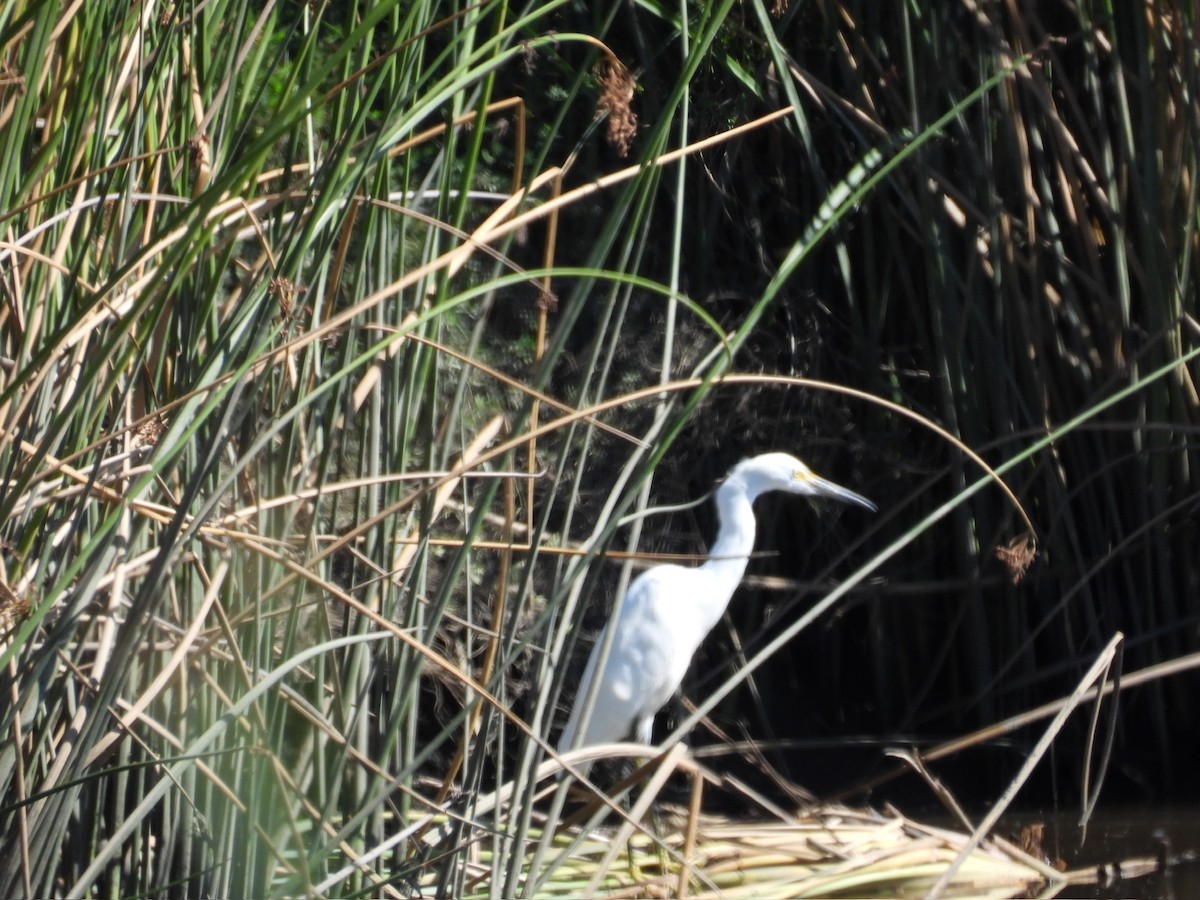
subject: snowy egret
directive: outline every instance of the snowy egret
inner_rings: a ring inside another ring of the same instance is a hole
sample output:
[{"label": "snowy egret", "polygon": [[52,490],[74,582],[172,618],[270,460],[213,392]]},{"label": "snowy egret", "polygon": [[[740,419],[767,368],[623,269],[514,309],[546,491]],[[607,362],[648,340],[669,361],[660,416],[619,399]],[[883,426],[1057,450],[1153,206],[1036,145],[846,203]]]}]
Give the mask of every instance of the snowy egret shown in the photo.
[{"label": "snowy egret", "polygon": [[[731,470],[715,495],[720,527],[706,563],[693,568],[667,564],[648,569],[631,584],[614,618],[601,634],[589,657],[571,713],[558,745],[560,754],[577,746],[589,746],[622,740],[633,730],[639,743],[651,744],[653,717],[678,688],[698,646],[723,614],[744,573],[755,539],[754,499],[771,491],[831,498],[876,510],[869,500],[814,474],[806,465],[787,453],[773,452],[742,461]],[[615,630],[602,674],[596,672],[609,627]],[[584,708],[598,676],[594,705],[581,731]]]}]

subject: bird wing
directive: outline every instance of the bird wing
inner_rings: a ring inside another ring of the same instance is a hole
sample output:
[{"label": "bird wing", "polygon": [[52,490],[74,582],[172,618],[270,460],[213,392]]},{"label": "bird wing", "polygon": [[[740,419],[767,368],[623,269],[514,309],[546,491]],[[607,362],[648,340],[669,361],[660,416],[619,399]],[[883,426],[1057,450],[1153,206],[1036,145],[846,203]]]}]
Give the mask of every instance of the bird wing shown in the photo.
[{"label": "bird wing", "polygon": [[601,634],[589,658],[569,721],[560,740],[559,751],[571,748],[582,714],[582,707],[590,693],[609,628],[616,628],[587,728],[579,745],[585,746],[622,740],[640,720],[651,718],[676,689],[688,664],[694,644],[683,648],[683,660],[677,642],[682,623],[679,615],[686,607],[686,597],[679,597],[681,582],[686,582],[691,571],[678,566],[659,566],[644,573],[630,586],[616,619]]}]

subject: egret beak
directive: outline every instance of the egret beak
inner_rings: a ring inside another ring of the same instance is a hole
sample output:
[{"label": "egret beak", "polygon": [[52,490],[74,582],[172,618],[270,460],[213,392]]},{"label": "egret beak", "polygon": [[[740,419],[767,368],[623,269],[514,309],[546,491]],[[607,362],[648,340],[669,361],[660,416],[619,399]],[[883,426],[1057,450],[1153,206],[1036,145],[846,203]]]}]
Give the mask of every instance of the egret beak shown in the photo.
[{"label": "egret beak", "polygon": [[873,512],[878,510],[876,505],[862,496],[847,489],[837,484],[815,475],[813,475],[805,481],[814,495],[859,505]]}]

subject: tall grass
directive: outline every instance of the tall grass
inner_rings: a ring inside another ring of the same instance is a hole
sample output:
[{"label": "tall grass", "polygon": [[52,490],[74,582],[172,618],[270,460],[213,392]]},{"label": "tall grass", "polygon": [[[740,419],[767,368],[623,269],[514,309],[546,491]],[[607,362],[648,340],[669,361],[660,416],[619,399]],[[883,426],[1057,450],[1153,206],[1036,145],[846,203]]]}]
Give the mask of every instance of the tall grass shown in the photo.
[{"label": "tall grass", "polygon": [[[860,387],[938,421],[995,464],[1020,459],[1013,481],[1033,519],[1044,558],[1015,589],[990,552],[1024,527],[1001,492],[984,489],[886,563],[886,581],[857,587],[832,624],[760,659],[748,714],[725,703],[713,715],[788,739],[830,720],[885,736],[989,722],[1063,689],[1119,627],[1134,665],[1194,651],[1195,487],[1194,156],[1195,22],[1168,3],[1105,18],[1088,7],[1001,13],[827,6],[506,4],[216,2],[187,6],[102,1],[74,6],[16,2],[0,8],[0,273],[0,535],[3,539],[0,789],[0,892],[4,895],[397,895],[431,874],[447,897],[467,892],[470,844],[490,842],[489,889],[505,897],[531,887],[525,854],[536,842],[535,778],[593,625],[633,570],[613,550],[700,551],[711,511],[652,518],[618,533],[626,512],[701,495],[740,454],[789,448],[889,509],[863,544],[845,519],[797,520],[780,504],[762,509],[764,546],[807,549],[754,564],[786,591],[748,590],[709,650],[721,659],[733,633],[745,659],[797,619],[796,608],[978,477],[974,462],[878,404],[795,386],[805,374]],[[1170,683],[1130,721],[1158,759],[1185,749],[1170,723],[1190,714]],[[514,794],[452,838],[429,839],[422,818],[443,807],[470,818],[480,797],[505,784]],[[1089,408],[1100,416],[1026,457],[1041,435]],[[790,686],[816,685],[802,715]],[[1102,400],[1132,385],[1121,405],[1102,412]],[[778,378],[720,380],[742,370]]]},{"label": "tall grass", "polygon": [[[898,8],[879,21],[868,5],[844,4],[836,17],[793,6],[777,30],[797,42],[803,33],[847,53],[797,52],[797,76],[823,99],[846,144],[874,143],[876,131],[921,130],[971,85],[1022,56],[1029,60],[1003,88],[985,95],[893,178],[820,264],[801,268],[791,286],[826,299],[828,332],[849,331],[844,377],[863,364],[889,380],[893,398],[938,420],[992,460],[1014,458],[1036,438],[1129,386],[1143,387],[1030,459],[1012,475],[1041,532],[1042,561],[1020,587],[1008,589],[988,553],[1009,527],[992,494],[958,510],[957,528],[928,532],[918,551],[889,573],[889,589],[901,602],[865,606],[829,635],[844,648],[845,670],[827,675],[828,716],[868,694],[872,703],[846,727],[904,733],[996,720],[1044,700],[1066,672],[1079,672],[1116,628],[1131,635],[1127,664],[1135,669],[1194,650],[1194,558],[1198,408],[1195,359],[1153,382],[1148,374],[1182,359],[1196,346],[1195,266],[1197,118],[1190,97],[1196,89],[1195,20],[1190,10],[1169,2],[1140,8],[1025,4],[993,10],[970,5],[954,15],[922,6]],[[1185,688],[1184,679],[1158,688],[1167,695],[1126,714],[1129,775],[1186,784],[1195,731],[1168,724],[1194,721],[1192,711],[1166,697]],[[893,471],[897,501],[925,506],[946,490],[925,476],[945,471],[955,485],[973,476],[962,461],[918,439],[899,441],[888,464],[877,457],[872,468]],[[826,169],[838,155],[831,140],[819,155]]]}]

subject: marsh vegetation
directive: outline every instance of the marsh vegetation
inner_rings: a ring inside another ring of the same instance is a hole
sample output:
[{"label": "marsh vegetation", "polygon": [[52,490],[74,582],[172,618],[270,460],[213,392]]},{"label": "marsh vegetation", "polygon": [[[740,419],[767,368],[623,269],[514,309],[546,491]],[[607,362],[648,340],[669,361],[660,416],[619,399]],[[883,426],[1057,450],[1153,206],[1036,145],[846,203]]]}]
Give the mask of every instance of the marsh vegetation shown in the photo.
[{"label": "marsh vegetation", "polygon": [[[984,732],[1090,685],[1122,688],[1064,718],[1025,788],[1067,801],[1196,796],[1200,586],[1200,331],[1196,309],[1200,44],[1194,8],[1169,1],[1140,4],[602,3],[263,2],[15,2],[0,12],[0,896],[359,896],[533,892],[567,870],[537,785],[588,650],[616,594],[643,565],[702,552],[715,526],[709,505],[622,519],[703,496],[738,458],[783,449],[879,504],[873,519],[765,502],[748,579],[683,685],[700,710],[661,717],[656,737],[683,732],[746,812],[803,807],[795,786],[889,799],[890,746],[934,747],[977,731],[987,740],[928,762],[953,791],[996,797],[1017,775],[1054,713]],[[678,875],[687,837],[663,852]]]}]

